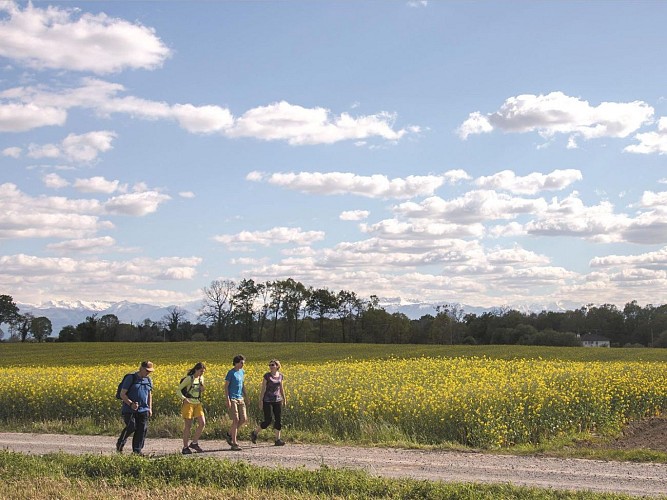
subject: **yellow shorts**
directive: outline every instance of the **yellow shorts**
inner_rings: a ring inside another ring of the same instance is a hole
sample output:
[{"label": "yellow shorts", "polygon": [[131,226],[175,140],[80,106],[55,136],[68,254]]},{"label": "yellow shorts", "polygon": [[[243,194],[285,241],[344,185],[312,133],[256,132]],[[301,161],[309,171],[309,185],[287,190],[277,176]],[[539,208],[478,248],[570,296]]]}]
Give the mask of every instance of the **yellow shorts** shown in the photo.
[{"label": "yellow shorts", "polygon": [[184,420],[190,420],[194,418],[202,417],[204,416],[203,405],[201,404],[196,404],[184,402],[181,408],[181,414]]}]

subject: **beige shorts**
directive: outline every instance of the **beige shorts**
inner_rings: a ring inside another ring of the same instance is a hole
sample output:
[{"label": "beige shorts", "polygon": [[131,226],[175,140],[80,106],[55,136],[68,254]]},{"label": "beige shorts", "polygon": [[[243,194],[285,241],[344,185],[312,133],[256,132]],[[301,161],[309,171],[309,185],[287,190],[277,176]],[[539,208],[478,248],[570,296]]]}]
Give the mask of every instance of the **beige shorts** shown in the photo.
[{"label": "beige shorts", "polygon": [[184,420],[190,420],[194,418],[198,418],[204,416],[203,405],[201,404],[195,404],[184,402],[181,408],[181,414]]},{"label": "beige shorts", "polygon": [[231,405],[229,409],[229,415],[232,420],[243,421],[247,420],[246,410],[246,406],[243,398],[239,399],[231,399]]}]

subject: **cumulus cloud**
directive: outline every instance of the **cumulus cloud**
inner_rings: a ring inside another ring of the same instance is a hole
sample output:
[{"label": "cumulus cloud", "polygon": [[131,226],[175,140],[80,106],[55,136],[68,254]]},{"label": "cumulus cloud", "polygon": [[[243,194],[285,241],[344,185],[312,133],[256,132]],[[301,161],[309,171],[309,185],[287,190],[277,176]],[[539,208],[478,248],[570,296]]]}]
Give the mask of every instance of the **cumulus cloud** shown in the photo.
[{"label": "cumulus cloud", "polygon": [[653,119],[654,109],[646,103],[641,101],[625,102],[602,102],[596,107],[579,98],[568,96],[561,92],[553,92],[546,95],[535,95],[527,94],[508,98],[497,112],[483,115],[479,112],[471,113],[468,118],[458,129],[459,136],[466,140],[470,135],[490,132],[497,129],[506,132],[536,132],[547,139],[557,134],[566,134],[570,136],[569,147],[573,147],[573,140],[577,137],[588,139],[607,137],[625,138]]},{"label": "cumulus cloud", "polygon": [[247,175],[245,179],[256,182],[264,181],[271,184],[311,194],[326,195],[335,195],[350,194],[372,198],[409,198],[430,195],[451,178],[460,179],[460,174],[448,177],[444,175],[412,176],[390,179],[384,175],[361,176],[350,172],[334,172],[324,173],[316,172],[282,173],[265,174],[254,171]]},{"label": "cumulus cloud", "polygon": [[549,190],[562,190],[577,181],[582,180],[583,176],[579,170],[571,169],[564,170],[555,170],[549,174],[545,174],[534,172],[525,176],[517,176],[512,170],[505,170],[490,176],[482,176],[475,180],[475,184],[481,188],[490,189],[499,189],[516,193],[525,194],[534,194],[540,191]]},{"label": "cumulus cloud", "polygon": [[15,158],[15,159],[19,158],[22,152],[22,149],[18,147],[8,147],[2,150],[2,155],[8,157]]},{"label": "cumulus cloud", "polygon": [[24,131],[47,125],[61,125],[65,123],[68,110],[72,108],[91,109],[102,117],[122,113],[139,119],[176,121],[181,127],[191,133],[208,134],[216,133],[226,137],[249,137],[267,141],[282,140],[294,145],[317,144],[329,144],[346,140],[368,139],[374,137],[390,141],[398,141],[408,133],[419,133],[419,127],[411,126],[396,130],[394,126],[395,115],[387,112],[355,117],[346,113],[336,116],[325,108],[306,108],[283,101],[250,109],[237,118],[227,108],[216,105],[171,104],[144,99],[134,96],[121,95],[127,90],[123,85],[89,77],[83,78],[80,87],[53,90],[40,86],[11,88],[0,92],[0,131]]},{"label": "cumulus cloud", "polygon": [[345,211],[341,213],[339,217],[341,220],[352,221],[356,221],[365,219],[369,217],[370,212],[366,210],[352,210],[350,211]]},{"label": "cumulus cloud", "polygon": [[482,224],[478,223],[459,224],[453,223],[446,223],[431,221],[412,221],[408,222],[395,219],[387,219],[374,224],[361,224],[360,228],[364,233],[368,233],[383,239],[390,239],[394,238],[411,240],[416,239],[426,239],[430,240],[456,238],[481,238],[484,234],[484,228]]},{"label": "cumulus cloud", "polygon": [[322,231],[304,231],[300,228],[282,227],[275,227],[265,231],[243,231],[237,234],[219,235],[214,237],[215,241],[222,243],[228,246],[240,246],[255,245],[270,246],[282,244],[308,245],[324,239],[325,233]]},{"label": "cumulus cloud", "polygon": [[[0,282],[11,283],[14,296],[33,296],[37,301],[71,297],[71,290],[75,289],[79,300],[100,300],[100,290],[104,290],[104,299],[110,301],[132,300],[165,305],[193,300],[193,296],[158,288],[159,282],[177,280],[189,281],[196,275],[196,271],[202,260],[198,257],[135,258],[123,261],[113,261],[96,258],[84,259],[76,259],[68,257],[42,257],[24,254],[0,255]],[[48,294],[42,298],[38,290],[48,290]]]},{"label": "cumulus cloud", "polygon": [[661,117],[658,122],[657,131],[655,132],[640,133],[635,135],[635,138],[638,142],[638,144],[628,146],[623,150],[631,153],[646,154],[654,154],[656,153],[661,155],[667,153],[667,117]]},{"label": "cumulus cloud", "polygon": [[156,212],[160,204],[170,200],[171,196],[154,191],[144,191],[124,194],[110,198],[104,204],[104,211],[109,214],[133,216],[144,216],[148,214]]},{"label": "cumulus cloud", "polygon": [[43,176],[42,179],[43,182],[46,187],[54,189],[60,189],[69,186],[70,183],[65,179],[55,173],[50,173]]},{"label": "cumulus cloud", "polygon": [[112,142],[116,135],[114,132],[106,131],[97,131],[84,134],[70,134],[59,144],[46,144],[42,145],[30,144],[28,148],[28,156],[35,159],[44,158],[63,159],[74,162],[88,163],[97,159],[99,153],[112,149]]},{"label": "cumulus cloud", "polygon": [[101,176],[97,176],[85,179],[75,179],[74,186],[78,191],[86,193],[103,193],[110,194],[118,190],[120,182],[117,180],[110,181]]},{"label": "cumulus cloud", "polygon": [[67,110],[49,106],[41,106],[29,103],[23,104],[0,102],[0,132],[25,132],[37,128],[47,126],[60,126],[65,123],[67,116]]},{"label": "cumulus cloud", "polygon": [[95,200],[71,200],[61,197],[31,197],[21,192],[16,185],[10,183],[0,184],[0,238],[58,238],[73,239],[89,237],[101,229],[113,227],[110,222],[99,220],[100,203]]},{"label": "cumulus cloud", "polygon": [[116,242],[111,236],[103,236],[103,237],[68,240],[56,243],[47,244],[48,249],[69,254],[74,252],[85,253],[99,253],[114,247]]},{"label": "cumulus cloud", "polygon": [[419,203],[411,202],[405,202],[393,208],[396,213],[406,217],[413,218],[437,220],[445,220],[449,222],[460,224],[479,223],[490,220],[505,219],[512,219],[521,214],[533,214],[538,213],[546,208],[547,204],[545,200],[541,198],[532,199],[516,197],[491,190],[472,190],[459,197],[451,200],[446,200],[439,197],[430,197]]},{"label": "cumulus cloud", "polygon": [[48,68],[91,72],[101,74],[118,72],[127,69],[154,69],[160,67],[171,52],[155,34],[154,29],[101,14],[80,13],[79,9],[67,9],[56,6],[49,6],[43,10],[29,2],[23,10],[14,1],[2,1],[0,5],[0,38],[3,42],[0,46],[0,56],[12,59],[29,67],[40,69]]},{"label": "cumulus cloud", "polygon": [[399,140],[407,133],[407,129],[393,130],[395,115],[385,112],[372,115],[353,117],[347,113],[332,117],[330,110],[323,108],[307,108],[282,101],[271,105],[257,107],[247,111],[236,120],[233,128],[228,131],[228,135],[235,137],[252,137],[267,140],[284,140],[293,145],[314,144],[328,144],[346,140],[357,140],[376,136],[393,141]]}]

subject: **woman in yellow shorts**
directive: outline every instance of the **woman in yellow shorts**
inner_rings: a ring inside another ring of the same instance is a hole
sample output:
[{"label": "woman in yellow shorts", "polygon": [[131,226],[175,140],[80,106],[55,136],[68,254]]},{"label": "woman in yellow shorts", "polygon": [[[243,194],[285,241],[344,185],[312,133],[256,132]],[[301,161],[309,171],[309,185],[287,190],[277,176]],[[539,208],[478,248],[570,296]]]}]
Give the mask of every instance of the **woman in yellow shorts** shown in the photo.
[{"label": "woman in yellow shorts", "polygon": [[[204,389],[204,382],[203,375],[206,369],[204,362],[198,362],[187,374],[181,381],[178,387],[178,395],[182,400],[181,414],[184,420],[183,441],[183,445],[182,454],[190,454],[194,451],[199,453],[203,452],[202,448],[199,446],[198,441],[205,427],[205,418],[201,399]],[[198,422],[192,441],[188,445],[192,426],[193,419]]]}]

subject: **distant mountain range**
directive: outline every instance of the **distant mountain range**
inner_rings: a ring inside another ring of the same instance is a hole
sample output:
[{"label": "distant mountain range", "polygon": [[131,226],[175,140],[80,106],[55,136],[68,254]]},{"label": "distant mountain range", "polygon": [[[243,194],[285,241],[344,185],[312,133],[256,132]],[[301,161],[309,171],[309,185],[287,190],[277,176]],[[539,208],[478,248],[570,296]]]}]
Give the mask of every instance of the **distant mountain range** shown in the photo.
[{"label": "distant mountain range", "polygon": [[[202,301],[194,301],[186,304],[167,306],[160,306],[123,301],[114,303],[99,301],[95,302],[73,301],[51,301],[39,305],[17,304],[22,314],[29,312],[37,317],[42,316],[49,318],[52,324],[52,336],[57,336],[63,327],[69,325],[75,326],[85,321],[86,317],[96,314],[98,318],[108,314],[113,314],[123,323],[141,324],[146,319],[153,321],[160,321],[168,315],[170,310],[177,307],[185,312],[185,321],[197,322],[198,314]],[[435,315],[437,304],[414,301],[407,301],[396,298],[380,300],[380,304],[389,313],[401,312],[411,319],[417,319],[428,314]],[[576,309],[578,305],[567,307],[561,304],[540,305],[536,304],[506,306],[507,307],[524,312],[548,310],[553,311]],[[478,315],[498,308],[484,308],[458,304],[454,304],[463,308],[465,313],[473,313]]]}]

